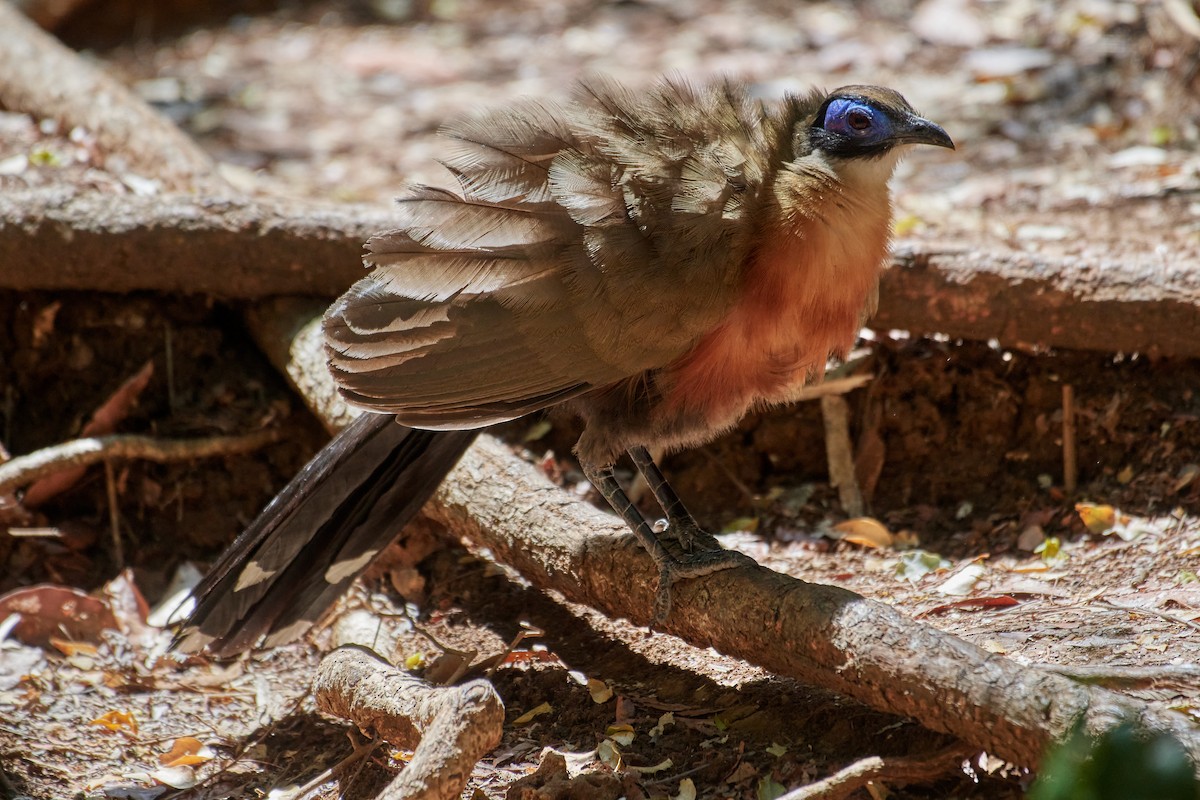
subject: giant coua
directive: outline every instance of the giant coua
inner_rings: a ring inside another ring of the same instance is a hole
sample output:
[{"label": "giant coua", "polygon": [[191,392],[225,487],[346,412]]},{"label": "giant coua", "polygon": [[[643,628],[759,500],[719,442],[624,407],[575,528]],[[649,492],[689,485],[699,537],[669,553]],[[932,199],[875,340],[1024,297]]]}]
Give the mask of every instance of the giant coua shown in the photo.
[{"label": "giant coua", "polygon": [[[566,406],[586,424],[575,450],[585,474],[626,522],[660,568],[657,615],[667,614],[671,583],[748,561],[700,530],[656,467],[647,448],[693,446],[729,429],[752,407],[782,401],[850,346],[874,299],[892,228],[888,180],[908,145],[954,146],[948,134],[888,88],[857,86],[787,97],[775,107],[765,107],[732,82],[700,88],[670,80],[643,91],[596,79],[581,85],[570,104],[529,101],[449,126],[450,156],[445,162],[462,194],[419,186],[399,201],[399,228],[368,241],[366,263],[375,268],[332,306],[323,321],[330,367],[346,400],[368,411],[321,451],[226,552],[194,593],[195,607],[179,634],[182,647],[230,654],[258,643],[276,644],[300,635],[419,509],[481,428],[554,406]],[[613,462],[628,452],[668,517],[666,536],[658,537],[614,479]]]}]

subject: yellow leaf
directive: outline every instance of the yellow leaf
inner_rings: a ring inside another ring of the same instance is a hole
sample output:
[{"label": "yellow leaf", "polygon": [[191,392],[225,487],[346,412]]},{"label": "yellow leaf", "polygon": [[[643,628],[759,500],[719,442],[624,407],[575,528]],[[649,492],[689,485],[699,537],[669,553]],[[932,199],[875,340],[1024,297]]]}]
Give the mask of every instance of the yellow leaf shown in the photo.
[{"label": "yellow leaf", "polygon": [[674,716],[672,712],[665,712],[659,719],[656,725],[649,730],[648,734],[652,740],[655,740],[664,733],[664,729],[669,725],[675,725]]},{"label": "yellow leaf", "polygon": [[877,548],[890,547],[894,541],[894,537],[883,524],[874,518],[866,517],[861,517],[842,522],[834,526],[834,530],[842,534],[840,538],[844,541],[866,547]]},{"label": "yellow leaf", "polygon": [[628,765],[625,768],[640,775],[650,775],[670,769],[673,765],[673,761],[669,758],[667,758],[657,764],[649,766],[639,767]]},{"label": "yellow leaf", "polygon": [[920,217],[913,215],[904,215],[897,218],[893,224],[893,231],[895,235],[903,237],[912,233],[924,224]]},{"label": "yellow leaf", "polygon": [[679,784],[679,792],[671,800],[696,800],[697,792],[693,781],[689,778],[683,778]]},{"label": "yellow leaf", "polygon": [[605,734],[619,745],[626,746],[630,745],[635,737],[635,732],[632,726],[628,724],[615,724],[607,727]]},{"label": "yellow leaf", "polygon": [[138,733],[138,726],[135,718],[130,712],[113,710],[106,713],[90,722],[90,724],[101,726],[112,732],[127,730],[135,735]]},{"label": "yellow leaf", "polygon": [[530,710],[513,721],[512,725],[522,725],[527,724],[538,716],[552,712],[553,708],[548,702],[544,702]]},{"label": "yellow leaf", "polygon": [[1083,503],[1076,503],[1075,508],[1086,528],[1092,533],[1101,534],[1115,526],[1117,514],[1116,509],[1110,505],[1098,505]]},{"label": "yellow leaf", "polygon": [[720,533],[749,532],[756,532],[760,523],[759,517],[739,517],[731,520],[723,526]]},{"label": "yellow leaf", "polygon": [[620,770],[622,767],[622,759],[620,749],[612,739],[605,739],[597,746],[597,756],[600,761],[614,770]]},{"label": "yellow leaf", "polygon": [[613,697],[613,691],[605,682],[592,678],[587,678],[587,687],[592,700],[598,704],[603,704]]},{"label": "yellow leaf", "polygon": [[1039,555],[1044,563],[1048,566],[1055,566],[1064,563],[1067,559],[1067,554],[1061,551],[1061,541],[1056,537],[1050,536],[1034,549],[1034,553]]}]

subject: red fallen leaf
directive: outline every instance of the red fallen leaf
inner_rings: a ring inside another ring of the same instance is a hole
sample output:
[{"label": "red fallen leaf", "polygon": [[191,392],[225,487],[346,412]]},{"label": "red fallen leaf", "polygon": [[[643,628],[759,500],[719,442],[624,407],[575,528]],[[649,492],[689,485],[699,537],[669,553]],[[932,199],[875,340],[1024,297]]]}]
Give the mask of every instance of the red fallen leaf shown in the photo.
[{"label": "red fallen leaf", "polygon": [[[147,361],[140,370],[117,389],[94,413],[81,432],[82,437],[105,435],[113,432],[117,426],[129,413],[148,384],[153,374],[153,361]],[[70,488],[85,474],[87,467],[72,467],[50,475],[37,481],[30,486],[23,497],[23,504],[30,508],[37,507]]]},{"label": "red fallen leaf", "polygon": [[622,695],[618,695],[616,700],[614,717],[616,723],[630,723],[635,720],[637,712],[634,702],[627,697]]},{"label": "red fallen leaf", "polygon": [[943,613],[956,609],[971,609],[984,610],[1009,607],[1017,605],[1021,602],[1010,595],[1000,595],[992,597],[969,598],[937,606],[916,615],[917,618]]},{"label": "red fallen leaf", "polygon": [[114,615],[105,602],[75,589],[48,584],[41,584],[12,591],[0,597],[0,620],[19,613],[21,620],[14,628],[12,634],[16,639],[26,644],[43,647],[49,646],[51,636],[73,640],[100,643],[100,631],[118,628]]}]

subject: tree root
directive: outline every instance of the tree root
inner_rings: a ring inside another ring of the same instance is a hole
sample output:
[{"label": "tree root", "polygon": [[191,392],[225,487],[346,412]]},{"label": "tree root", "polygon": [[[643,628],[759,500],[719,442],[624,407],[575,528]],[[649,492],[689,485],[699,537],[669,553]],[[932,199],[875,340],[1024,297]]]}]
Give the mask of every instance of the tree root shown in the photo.
[{"label": "tree root", "polygon": [[322,660],[314,682],[315,701],[320,711],[353,721],[360,729],[380,737],[392,745],[414,750],[413,758],[377,799],[381,800],[450,800],[460,795],[477,761],[500,743],[505,710],[499,696],[487,680],[477,679],[458,686],[437,687],[393,667],[369,649],[350,644],[334,650]]}]

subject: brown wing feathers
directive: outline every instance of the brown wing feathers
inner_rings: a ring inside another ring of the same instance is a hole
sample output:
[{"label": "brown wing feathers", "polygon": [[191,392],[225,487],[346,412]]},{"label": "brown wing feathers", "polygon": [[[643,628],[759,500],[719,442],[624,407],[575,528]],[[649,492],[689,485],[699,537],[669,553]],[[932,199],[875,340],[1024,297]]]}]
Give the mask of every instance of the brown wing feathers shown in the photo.
[{"label": "brown wing feathers", "polygon": [[599,79],[582,85],[573,104],[559,107],[533,101],[449,126],[444,132],[454,146],[445,166],[458,178],[463,195],[421,187],[399,202],[400,230],[371,239],[367,261],[376,269],[332,308],[325,324],[331,365],[351,402],[396,414],[407,424],[487,425],[665,364],[682,354],[729,310],[754,231],[744,220],[754,210],[781,127],[729,84],[700,89],[672,81],[640,93]]}]

